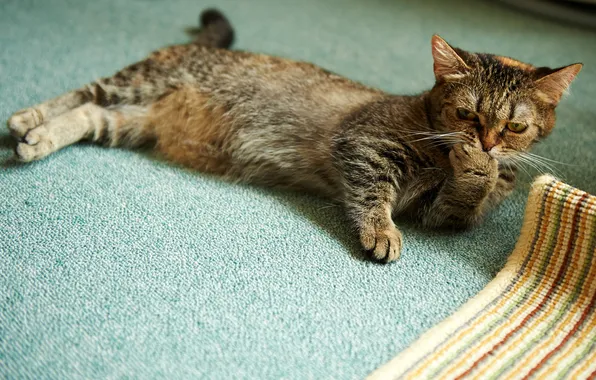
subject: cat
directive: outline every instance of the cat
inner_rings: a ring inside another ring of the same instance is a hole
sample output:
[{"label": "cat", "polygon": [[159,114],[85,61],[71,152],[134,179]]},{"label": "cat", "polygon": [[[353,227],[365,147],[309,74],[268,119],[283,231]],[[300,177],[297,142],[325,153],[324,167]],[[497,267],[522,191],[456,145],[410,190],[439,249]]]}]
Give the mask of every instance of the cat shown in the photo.
[{"label": "cat", "polygon": [[435,84],[430,90],[414,96],[396,96],[350,80],[312,64],[259,54],[229,50],[235,34],[227,18],[215,9],[201,13],[200,28],[190,31],[194,38],[190,43],[163,48],[115,74],[33,107],[16,112],[7,122],[11,134],[17,139],[16,156],[23,162],[35,161],[82,139],[113,146],[137,147],[149,144],[167,160],[232,180],[311,192],[342,204],[369,258],[382,262],[397,260],[402,249],[402,236],[392,218],[400,213],[427,227],[467,228],[475,225],[514,189],[518,162],[523,161],[532,145],[548,136],[555,124],[555,107],[583,65],[578,63],[555,69],[534,66],[503,56],[468,52],[451,46],[436,34],[431,41]]}]

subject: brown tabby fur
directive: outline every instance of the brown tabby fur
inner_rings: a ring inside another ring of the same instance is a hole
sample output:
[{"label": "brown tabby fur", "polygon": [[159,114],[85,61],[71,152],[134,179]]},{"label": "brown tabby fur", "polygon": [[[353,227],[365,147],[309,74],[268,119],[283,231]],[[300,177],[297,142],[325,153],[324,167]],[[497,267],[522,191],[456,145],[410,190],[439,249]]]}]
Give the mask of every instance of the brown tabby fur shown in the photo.
[{"label": "brown tabby fur", "polygon": [[[15,114],[8,121],[9,130],[19,141],[15,152],[22,161],[38,160],[65,146],[86,139],[112,146],[136,146],[151,144],[167,159],[205,172],[217,174],[232,180],[310,191],[342,203],[352,224],[356,227],[363,247],[377,260],[390,261],[398,258],[403,240],[391,217],[399,213],[407,214],[427,226],[447,226],[464,227],[478,223],[484,215],[510,193],[515,183],[516,165],[532,145],[550,133],[554,125],[554,110],[561,96],[582,66],[578,64],[558,69],[538,68],[507,57],[471,53],[451,47],[436,35],[432,42],[436,84],[431,90],[416,96],[394,96],[346,79],[311,64],[263,55],[227,50],[233,39],[233,31],[224,16],[214,10],[203,12],[201,30],[194,31],[195,39],[192,43],[165,48],[107,78]],[[524,132],[515,133],[506,128],[510,121],[529,126]],[[457,108],[469,110],[477,119],[463,120]]]}]

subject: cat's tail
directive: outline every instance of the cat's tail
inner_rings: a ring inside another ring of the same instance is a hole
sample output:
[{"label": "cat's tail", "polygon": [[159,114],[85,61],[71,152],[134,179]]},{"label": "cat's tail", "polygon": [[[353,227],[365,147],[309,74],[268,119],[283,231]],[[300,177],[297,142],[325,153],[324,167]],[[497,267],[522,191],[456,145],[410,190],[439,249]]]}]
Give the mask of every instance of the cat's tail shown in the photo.
[{"label": "cat's tail", "polygon": [[200,26],[198,27],[187,29],[187,33],[193,38],[193,43],[211,47],[224,48],[229,48],[232,44],[234,40],[234,31],[228,19],[219,11],[215,9],[207,9],[202,12],[200,16]]}]

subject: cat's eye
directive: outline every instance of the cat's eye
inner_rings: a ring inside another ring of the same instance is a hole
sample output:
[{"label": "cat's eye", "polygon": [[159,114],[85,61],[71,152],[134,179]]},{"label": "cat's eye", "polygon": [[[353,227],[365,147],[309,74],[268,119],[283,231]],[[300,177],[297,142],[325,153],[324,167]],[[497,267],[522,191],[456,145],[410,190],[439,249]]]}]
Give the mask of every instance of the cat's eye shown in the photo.
[{"label": "cat's eye", "polygon": [[479,122],[479,118],[478,118],[477,114],[464,108],[457,108],[456,112],[459,119],[469,121],[475,122]]},{"label": "cat's eye", "polygon": [[527,125],[522,123],[509,122],[508,124],[507,122],[507,129],[508,129],[513,132],[518,133],[520,133],[527,129]]}]

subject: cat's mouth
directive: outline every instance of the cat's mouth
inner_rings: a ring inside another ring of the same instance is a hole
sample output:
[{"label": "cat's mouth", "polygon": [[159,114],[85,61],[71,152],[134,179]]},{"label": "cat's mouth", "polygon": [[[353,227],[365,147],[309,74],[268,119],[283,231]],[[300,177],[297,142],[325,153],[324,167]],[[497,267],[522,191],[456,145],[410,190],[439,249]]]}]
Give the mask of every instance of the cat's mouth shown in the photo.
[{"label": "cat's mouth", "polygon": [[519,159],[518,154],[512,153],[514,152],[509,153],[501,151],[490,150],[488,153],[491,157],[495,159],[501,164],[511,164],[515,163]]},{"label": "cat's mouth", "polygon": [[501,163],[508,163],[506,162],[514,159],[513,155],[503,152],[499,145],[494,146],[487,150],[483,146],[480,140],[475,140],[468,143],[476,148],[486,152],[489,156],[495,159]]},{"label": "cat's mouth", "polygon": [[497,150],[494,148],[487,152],[488,155],[496,160],[501,163],[505,163],[513,158],[509,155],[505,154],[499,150]]}]

